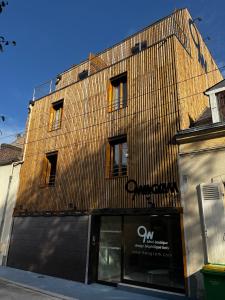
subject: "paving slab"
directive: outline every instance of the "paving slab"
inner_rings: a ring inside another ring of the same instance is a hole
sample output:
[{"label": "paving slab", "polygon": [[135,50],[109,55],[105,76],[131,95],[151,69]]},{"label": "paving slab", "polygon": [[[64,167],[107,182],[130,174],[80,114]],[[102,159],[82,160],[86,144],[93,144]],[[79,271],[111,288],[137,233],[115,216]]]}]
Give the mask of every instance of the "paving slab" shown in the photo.
[{"label": "paving slab", "polygon": [[62,300],[62,298],[60,298],[43,293],[21,286],[19,286],[10,282],[0,280],[0,299],[3,300]]},{"label": "paving slab", "polygon": [[[39,274],[7,267],[0,267],[0,279],[5,280],[9,280],[9,283],[15,282],[15,283],[34,290],[47,293],[53,297],[58,297],[62,299],[91,300],[161,300],[165,300],[165,297],[152,296],[135,292],[131,292],[119,289],[115,287],[97,284],[86,285],[82,283],[72,281]],[[167,298],[171,300],[171,297]]]}]

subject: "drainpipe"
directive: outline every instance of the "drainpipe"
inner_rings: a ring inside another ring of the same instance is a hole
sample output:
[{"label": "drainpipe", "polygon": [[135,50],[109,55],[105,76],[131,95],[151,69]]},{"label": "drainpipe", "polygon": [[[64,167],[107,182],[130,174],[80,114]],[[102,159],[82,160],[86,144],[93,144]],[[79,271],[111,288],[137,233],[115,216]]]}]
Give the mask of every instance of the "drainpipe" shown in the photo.
[{"label": "drainpipe", "polygon": [[91,215],[89,215],[88,218],[88,229],[87,244],[86,260],[85,278],[85,284],[88,284],[89,270],[89,264],[90,246],[91,230]]},{"label": "drainpipe", "polygon": [[24,145],[24,148],[22,161],[24,161],[27,148],[28,139],[29,135],[30,125],[31,121],[32,109],[34,105],[34,101],[30,101],[29,103],[28,112],[28,119],[27,132]]}]

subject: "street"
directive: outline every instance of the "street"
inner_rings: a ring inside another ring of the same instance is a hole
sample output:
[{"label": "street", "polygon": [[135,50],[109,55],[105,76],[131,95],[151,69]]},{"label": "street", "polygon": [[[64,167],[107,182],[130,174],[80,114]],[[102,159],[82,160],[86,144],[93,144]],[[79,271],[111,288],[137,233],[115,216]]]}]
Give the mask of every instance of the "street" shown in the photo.
[{"label": "street", "polygon": [[42,293],[35,291],[30,290],[23,287],[20,287],[11,283],[3,282],[5,281],[0,281],[0,299],[3,300],[58,300],[62,299],[61,300],[64,298],[60,298],[46,295]]}]

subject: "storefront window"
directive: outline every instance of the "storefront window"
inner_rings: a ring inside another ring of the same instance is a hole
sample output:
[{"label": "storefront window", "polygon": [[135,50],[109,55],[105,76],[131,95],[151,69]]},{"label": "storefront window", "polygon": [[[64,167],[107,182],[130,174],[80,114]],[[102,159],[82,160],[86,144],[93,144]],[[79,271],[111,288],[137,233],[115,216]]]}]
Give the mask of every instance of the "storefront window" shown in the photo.
[{"label": "storefront window", "polygon": [[124,216],[124,258],[123,279],[126,281],[130,281],[163,288],[164,287],[179,290],[184,288],[183,271],[182,254],[180,228],[178,216],[166,215],[153,215],[149,216]]}]

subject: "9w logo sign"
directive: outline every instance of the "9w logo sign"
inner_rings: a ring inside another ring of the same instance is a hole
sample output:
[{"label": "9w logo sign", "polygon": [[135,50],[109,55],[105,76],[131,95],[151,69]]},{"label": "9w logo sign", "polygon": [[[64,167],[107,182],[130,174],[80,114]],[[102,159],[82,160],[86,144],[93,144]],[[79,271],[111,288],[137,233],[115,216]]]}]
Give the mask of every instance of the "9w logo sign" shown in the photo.
[{"label": "9w logo sign", "polygon": [[137,229],[138,236],[143,238],[143,243],[149,242],[148,241],[153,239],[154,233],[154,231],[147,231],[146,227],[144,226],[139,226]]}]

